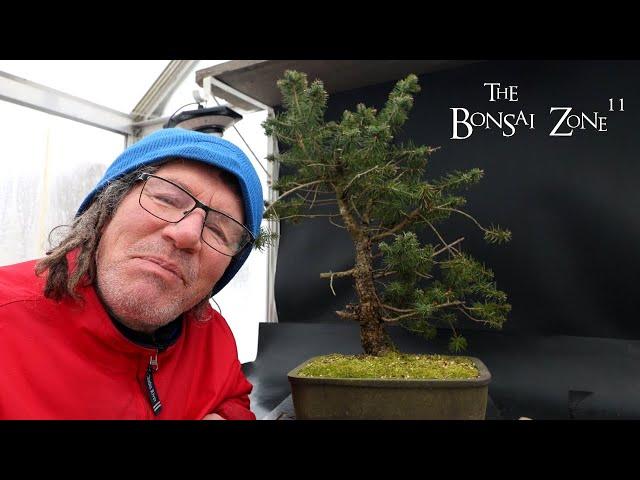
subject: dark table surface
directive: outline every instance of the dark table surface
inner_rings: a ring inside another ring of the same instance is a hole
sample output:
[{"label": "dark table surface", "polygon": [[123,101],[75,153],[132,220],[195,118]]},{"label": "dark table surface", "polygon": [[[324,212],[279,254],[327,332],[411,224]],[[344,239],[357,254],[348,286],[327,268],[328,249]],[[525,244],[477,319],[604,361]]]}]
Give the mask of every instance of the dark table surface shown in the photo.
[{"label": "dark table surface", "polygon": [[[487,410],[487,419],[516,419],[523,417],[538,419],[640,419],[640,341],[589,337],[511,335],[493,331],[465,332],[469,345],[465,354],[481,359],[492,373]],[[331,353],[361,354],[358,326],[354,324],[264,323],[260,325],[257,360],[243,365],[243,370],[254,387],[250,397],[251,407],[258,419],[293,417],[287,373],[305,360],[313,356]],[[447,354],[447,337],[445,333],[432,341],[427,341],[399,327],[393,327],[388,330],[394,342],[403,352]]]},{"label": "dark table surface", "polygon": [[[295,420],[296,418],[292,397],[290,393],[286,398],[271,411],[259,419],[262,420]],[[486,419],[489,420],[498,420],[502,419],[499,412],[490,397],[488,397]]]}]

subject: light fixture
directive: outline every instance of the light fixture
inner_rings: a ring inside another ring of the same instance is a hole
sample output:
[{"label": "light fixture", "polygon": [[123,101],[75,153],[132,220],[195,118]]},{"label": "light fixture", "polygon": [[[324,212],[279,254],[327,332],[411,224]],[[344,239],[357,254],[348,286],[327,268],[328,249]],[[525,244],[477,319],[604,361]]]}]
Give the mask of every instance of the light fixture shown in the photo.
[{"label": "light fixture", "polygon": [[172,116],[162,128],[180,128],[197,131],[222,137],[224,131],[243,118],[239,113],[226,106],[219,106],[208,108],[204,108],[200,104],[196,110],[183,111],[177,115]]}]

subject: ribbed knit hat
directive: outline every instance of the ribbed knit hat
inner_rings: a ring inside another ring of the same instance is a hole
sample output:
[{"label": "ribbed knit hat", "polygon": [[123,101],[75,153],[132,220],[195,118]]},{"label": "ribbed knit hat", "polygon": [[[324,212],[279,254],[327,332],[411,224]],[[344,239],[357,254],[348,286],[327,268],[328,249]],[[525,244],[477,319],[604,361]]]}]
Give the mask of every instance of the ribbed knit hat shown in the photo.
[{"label": "ribbed knit hat", "polygon": [[[169,157],[176,157],[198,161],[228,171],[236,177],[241,189],[244,208],[246,225],[256,237],[259,232],[264,207],[261,183],[253,166],[242,150],[230,142],[214,135],[178,128],[167,128],[153,133],[126,149],[109,167],[97,185],[84,200],[76,213],[76,217],[89,207],[96,195],[104,189],[107,184],[143,166],[156,164]],[[234,276],[249,256],[252,248],[248,247],[234,257],[224,274],[214,287],[212,294],[218,293]]]}]

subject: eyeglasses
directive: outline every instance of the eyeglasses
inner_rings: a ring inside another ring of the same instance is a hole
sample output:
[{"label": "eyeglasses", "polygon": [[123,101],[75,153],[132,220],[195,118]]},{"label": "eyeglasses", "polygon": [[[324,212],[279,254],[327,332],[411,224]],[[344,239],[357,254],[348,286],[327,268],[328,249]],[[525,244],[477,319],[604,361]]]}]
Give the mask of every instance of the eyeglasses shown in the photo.
[{"label": "eyeglasses", "polygon": [[144,182],[139,199],[140,206],[153,216],[170,223],[178,223],[197,208],[204,209],[205,215],[201,235],[202,240],[210,247],[226,256],[234,256],[240,252],[248,245],[254,242],[254,238],[251,232],[243,225],[228,215],[205,205],[181,187],[170,181],[155,175],[144,173],[137,178]]}]

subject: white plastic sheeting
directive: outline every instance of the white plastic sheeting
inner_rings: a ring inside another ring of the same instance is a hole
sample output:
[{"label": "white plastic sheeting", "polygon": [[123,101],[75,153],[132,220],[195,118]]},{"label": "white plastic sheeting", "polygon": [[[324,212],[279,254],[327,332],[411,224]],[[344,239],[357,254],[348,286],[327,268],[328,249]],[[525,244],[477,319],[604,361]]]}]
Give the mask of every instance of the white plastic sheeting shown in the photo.
[{"label": "white plastic sheeting", "polygon": [[2,159],[0,181],[0,266],[42,257],[49,246],[48,240],[49,232],[58,225],[69,224],[85,195],[94,187],[106,168],[123,149],[124,136],[40,112],[24,107],[0,101],[0,155]]},{"label": "white plastic sheeting", "polygon": [[[267,252],[254,250],[246,262],[229,284],[218,294],[214,298],[220,306],[223,315],[231,327],[237,342],[239,361],[243,363],[255,360],[257,353],[259,323],[265,321],[267,314]],[[267,112],[262,111],[250,114],[244,114],[243,119],[235,125],[262,164],[266,167],[267,139],[260,125],[267,118]],[[243,150],[254,165],[261,180],[264,199],[267,194],[267,176],[264,170],[256,164],[256,160],[232,127],[224,132],[224,138],[232,142]],[[218,308],[212,302],[213,308]],[[267,223],[263,221],[263,228]]]}]

